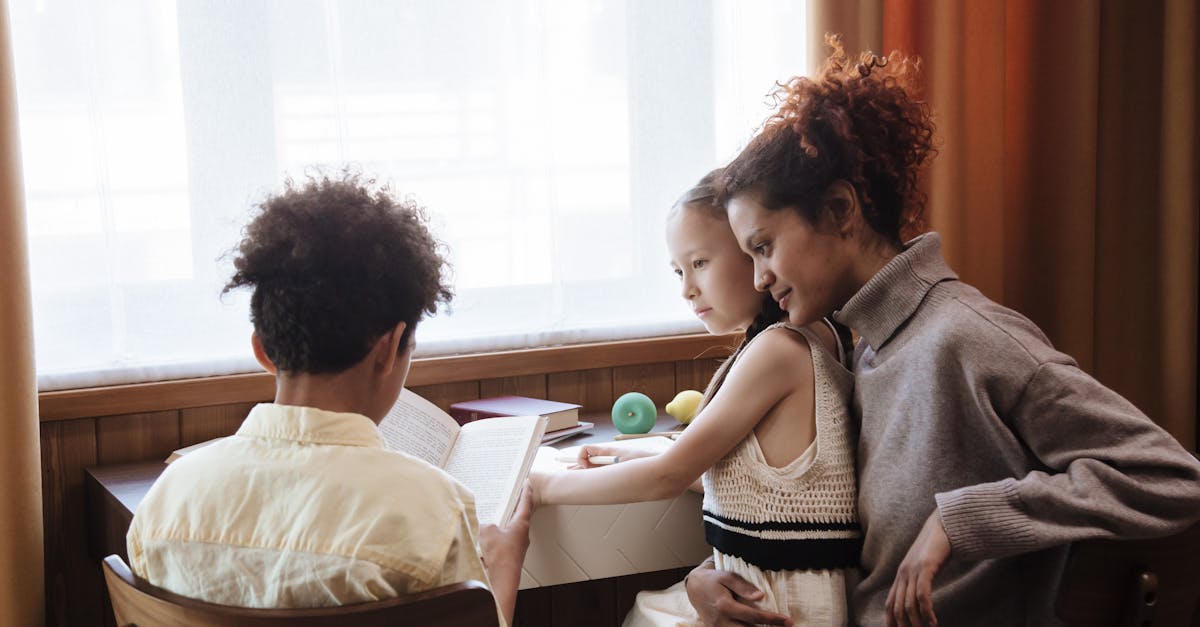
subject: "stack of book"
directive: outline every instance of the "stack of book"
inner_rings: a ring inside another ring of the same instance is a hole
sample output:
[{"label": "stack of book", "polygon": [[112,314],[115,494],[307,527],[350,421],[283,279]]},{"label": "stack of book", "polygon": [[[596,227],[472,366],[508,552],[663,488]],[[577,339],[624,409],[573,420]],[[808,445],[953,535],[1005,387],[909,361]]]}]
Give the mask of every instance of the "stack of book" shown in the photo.
[{"label": "stack of book", "polygon": [[590,430],[594,427],[593,423],[579,420],[580,405],[518,396],[501,396],[460,402],[451,405],[448,412],[461,426],[481,419],[508,416],[541,416],[547,419],[546,432],[542,439],[541,444],[549,444]]}]

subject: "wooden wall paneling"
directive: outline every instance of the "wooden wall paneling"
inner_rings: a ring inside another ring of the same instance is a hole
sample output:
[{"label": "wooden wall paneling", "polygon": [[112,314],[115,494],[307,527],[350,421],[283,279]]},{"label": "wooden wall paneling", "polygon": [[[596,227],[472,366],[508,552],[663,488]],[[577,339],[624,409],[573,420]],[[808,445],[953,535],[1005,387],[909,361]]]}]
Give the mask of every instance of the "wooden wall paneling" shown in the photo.
[{"label": "wooden wall paneling", "polygon": [[216,438],[231,435],[237,430],[256,403],[239,403],[235,404],[208,407],[190,408],[180,410],[180,446],[184,447]]},{"label": "wooden wall paneling", "polygon": [[84,469],[97,463],[96,426],[94,418],[43,424],[40,433],[43,501],[46,603],[46,623],[48,627],[61,627],[102,624],[104,607],[102,588],[104,584],[98,563],[92,563],[87,550],[87,525],[83,489]]},{"label": "wooden wall paneling", "polygon": [[687,389],[704,392],[707,386],[720,364],[720,360],[707,358],[675,362],[676,392]]},{"label": "wooden wall paneling", "polygon": [[519,591],[514,612],[514,627],[553,627],[551,612],[551,598],[553,587],[542,587]]},{"label": "wooden wall paneling", "polygon": [[500,378],[483,379],[479,383],[480,398],[509,395],[524,396],[534,398],[547,398],[547,383],[545,374],[535,374]]},{"label": "wooden wall paneling", "polygon": [[412,391],[438,406],[444,411],[448,411],[450,405],[456,402],[481,398],[480,393],[480,386],[478,381],[447,383],[409,387]]},{"label": "wooden wall paneling", "polygon": [[612,369],[608,368],[592,369],[547,374],[547,398],[557,401],[580,404],[583,412],[609,412],[614,399]]},{"label": "wooden wall paneling", "polygon": [[583,368],[597,368],[705,357],[715,357],[729,354],[729,346],[735,342],[732,337],[701,334],[600,342],[589,344],[546,347],[465,355],[454,355],[439,357],[425,357],[414,359],[408,382],[413,386],[448,382],[485,379],[501,373],[511,376],[577,370]]},{"label": "wooden wall paneling", "polygon": [[[501,374],[508,376],[535,375],[578,370],[582,368],[606,368],[644,363],[728,356],[734,338],[704,334],[688,335],[461,355],[415,358],[409,373],[408,384],[409,388],[456,382],[472,383]],[[39,410],[41,422],[64,420],[262,401],[272,398],[275,390],[275,378],[267,372],[44,392],[39,393]]]},{"label": "wooden wall paneling", "polygon": [[96,420],[97,464],[113,464],[157,460],[164,460],[171,452],[180,447],[180,410],[101,417]]},{"label": "wooden wall paneling", "polygon": [[677,392],[674,362],[666,362],[629,366],[617,367],[613,369],[613,392],[615,397],[619,397],[624,393],[635,391],[645,394],[651,398],[661,412],[667,403],[672,400]]},{"label": "wooden wall paneling", "polygon": [[256,401],[273,398],[276,386],[274,376],[265,372],[87,388],[63,390],[39,393],[39,410],[41,421],[46,421],[141,413],[188,407],[197,407]]},{"label": "wooden wall paneling", "polygon": [[551,587],[551,618],[550,625],[555,626],[569,625],[576,627],[610,627],[620,625],[623,617],[617,614],[617,578],[612,578],[581,582]]}]

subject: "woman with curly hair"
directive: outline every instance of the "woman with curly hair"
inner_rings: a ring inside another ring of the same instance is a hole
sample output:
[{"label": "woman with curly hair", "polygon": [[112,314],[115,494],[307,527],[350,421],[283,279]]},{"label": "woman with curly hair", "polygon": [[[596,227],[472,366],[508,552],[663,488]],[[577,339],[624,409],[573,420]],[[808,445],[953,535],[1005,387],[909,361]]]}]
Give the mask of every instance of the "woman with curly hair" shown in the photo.
[{"label": "woman with curly hair", "polygon": [[[1056,625],[1051,603],[1067,542],[1094,538],[1133,538],[1170,535],[1200,518],[1200,464],[1169,435],[1127,401],[1082,371],[1070,357],[1055,350],[1038,326],[959,280],[943,260],[936,232],[905,240],[920,225],[924,201],[917,175],[933,155],[933,125],[928,107],[916,97],[917,60],[900,55],[848,57],[835,37],[834,52],[819,78],[795,78],[779,88],[779,110],[724,172],[723,200],[740,247],[753,258],[756,286],[777,300],[792,324],[803,325],[830,315],[856,332],[854,411],[858,419],[858,512],[863,530],[862,579],[850,595],[855,622],[864,625]],[[728,620],[785,625],[788,619],[753,608],[754,588],[732,575],[701,566],[688,577],[688,594],[708,623]]]},{"label": "woman with curly hair", "polygon": [[276,377],[275,402],[256,405],[235,434],[183,457],[170,464],[140,503],[126,539],[132,570],[152,583],[182,595],[224,605],[273,608],[330,606],[377,600],[467,580],[487,581],[496,597],[498,615],[511,625],[532,510],[528,492],[507,527],[477,525],[473,494],[447,474],[415,458],[385,449],[377,426],[396,401],[407,378],[417,323],[451,298],[446,266],[419,204],[397,200],[389,192],[350,172],[338,177],[317,177],[268,198],[248,226],[233,258],[236,271],[225,289],[251,288],[252,347],[257,360]]}]

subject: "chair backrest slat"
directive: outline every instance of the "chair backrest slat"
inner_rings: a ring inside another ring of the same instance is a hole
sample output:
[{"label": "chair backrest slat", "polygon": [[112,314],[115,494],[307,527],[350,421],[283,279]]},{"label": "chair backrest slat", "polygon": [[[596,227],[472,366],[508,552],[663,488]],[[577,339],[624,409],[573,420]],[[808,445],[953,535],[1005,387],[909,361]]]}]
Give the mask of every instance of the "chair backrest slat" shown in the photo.
[{"label": "chair backrest slat", "polygon": [[1143,540],[1078,542],[1071,546],[1067,564],[1058,590],[1056,611],[1060,619],[1070,626],[1106,627],[1200,627],[1200,522],[1183,532],[1169,537]]},{"label": "chair backrest slat", "polygon": [[497,626],[499,622],[495,602],[488,588],[479,581],[467,581],[381,601],[335,607],[292,609],[264,609],[221,606],[181,596],[154,586],[135,576],[119,556],[111,555],[104,559],[103,570],[118,627],[331,627],[335,625],[353,625],[365,627],[400,627],[434,625],[453,627]]}]

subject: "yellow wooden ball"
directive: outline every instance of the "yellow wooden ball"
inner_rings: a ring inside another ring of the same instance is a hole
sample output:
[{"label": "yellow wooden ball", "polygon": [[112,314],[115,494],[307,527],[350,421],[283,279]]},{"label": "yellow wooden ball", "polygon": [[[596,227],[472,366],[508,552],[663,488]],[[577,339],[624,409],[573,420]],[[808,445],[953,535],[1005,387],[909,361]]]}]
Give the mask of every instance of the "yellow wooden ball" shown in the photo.
[{"label": "yellow wooden ball", "polygon": [[699,406],[703,398],[703,394],[695,390],[683,390],[677,394],[671,402],[666,405],[665,411],[681,423],[685,424],[689,424],[698,412]]}]

